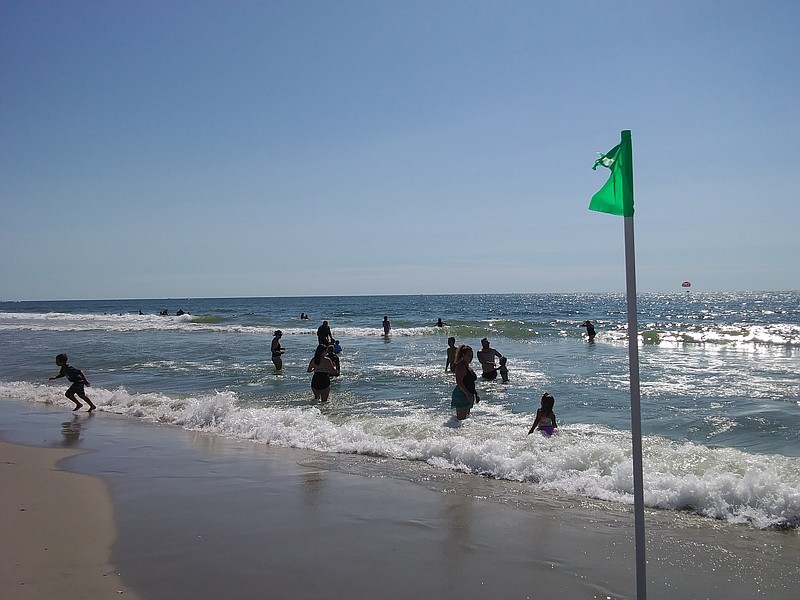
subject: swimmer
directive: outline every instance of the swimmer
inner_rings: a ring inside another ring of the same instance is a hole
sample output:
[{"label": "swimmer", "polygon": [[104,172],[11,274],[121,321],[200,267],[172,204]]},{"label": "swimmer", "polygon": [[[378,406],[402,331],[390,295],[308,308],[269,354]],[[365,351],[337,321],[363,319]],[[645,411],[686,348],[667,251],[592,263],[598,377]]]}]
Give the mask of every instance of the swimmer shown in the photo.
[{"label": "swimmer", "polygon": [[327,347],[331,343],[332,339],[332,333],[327,320],[324,320],[321,326],[317,329],[318,341],[319,345],[323,345]]},{"label": "swimmer", "polygon": [[529,435],[538,429],[539,432],[548,437],[552,435],[557,427],[556,417],[553,411],[554,403],[554,397],[546,392],[542,397],[541,402],[541,406],[537,411],[535,419],[528,433]]},{"label": "swimmer", "polygon": [[463,344],[458,347],[455,357],[455,376],[457,384],[451,395],[451,408],[456,408],[456,419],[463,420],[469,416],[471,409],[480,399],[475,387],[477,376],[469,365],[473,358],[473,351],[470,346]]},{"label": "swimmer", "polygon": [[586,320],[582,324],[581,326],[585,327],[587,332],[588,340],[590,342],[594,340],[596,334],[594,325],[590,321]]},{"label": "swimmer", "polygon": [[330,375],[336,372],[336,368],[334,364],[327,355],[328,351],[328,346],[320,344],[317,348],[313,357],[308,365],[307,372],[313,372],[311,383],[312,391],[314,395],[314,399],[323,403],[328,401],[331,384]]},{"label": "swimmer", "polygon": [[507,358],[504,356],[499,359],[499,366],[498,371],[501,376],[503,382],[506,383],[509,381],[508,371],[507,364]]},{"label": "swimmer", "polygon": [[447,371],[455,371],[455,355],[457,349],[455,345],[456,337],[448,337],[448,346],[446,351],[447,353],[445,369]]},{"label": "swimmer", "polygon": [[481,365],[482,369],[481,378],[488,380],[494,380],[497,376],[497,370],[495,364],[495,357],[503,358],[503,355],[498,351],[490,347],[490,343],[487,338],[481,339],[482,349],[477,352],[477,358]]},{"label": "swimmer", "polygon": [[271,343],[271,351],[272,361],[275,366],[276,370],[282,370],[282,355],[285,351],[280,344],[280,340],[282,336],[282,330],[278,330],[274,332],[274,337]]}]

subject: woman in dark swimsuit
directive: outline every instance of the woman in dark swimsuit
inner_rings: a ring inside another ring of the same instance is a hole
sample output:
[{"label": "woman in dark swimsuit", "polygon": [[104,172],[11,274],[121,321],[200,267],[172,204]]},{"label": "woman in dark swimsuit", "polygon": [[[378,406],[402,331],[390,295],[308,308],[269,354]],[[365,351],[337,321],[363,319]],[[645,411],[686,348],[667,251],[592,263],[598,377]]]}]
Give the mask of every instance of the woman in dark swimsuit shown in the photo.
[{"label": "woman in dark swimsuit", "polygon": [[476,391],[475,385],[477,378],[476,373],[471,369],[469,365],[473,358],[473,350],[469,345],[461,344],[456,351],[455,360],[455,370],[456,386],[452,392],[451,401],[451,408],[456,408],[456,416],[458,420],[465,420],[469,415],[474,403],[481,401]]},{"label": "woman in dark swimsuit", "polygon": [[335,366],[327,354],[328,349],[326,345],[319,344],[308,366],[307,372],[313,372],[311,383],[311,387],[314,395],[314,399],[322,402],[326,402],[329,396],[331,383],[330,374],[336,372]]},{"label": "woman in dark swimsuit", "polygon": [[274,337],[271,344],[271,350],[272,362],[274,363],[276,370],[282,370],[282,355],[284,351],[280,344],[280,339],[282,336],[282,331],[278,330],[274,332]]}]

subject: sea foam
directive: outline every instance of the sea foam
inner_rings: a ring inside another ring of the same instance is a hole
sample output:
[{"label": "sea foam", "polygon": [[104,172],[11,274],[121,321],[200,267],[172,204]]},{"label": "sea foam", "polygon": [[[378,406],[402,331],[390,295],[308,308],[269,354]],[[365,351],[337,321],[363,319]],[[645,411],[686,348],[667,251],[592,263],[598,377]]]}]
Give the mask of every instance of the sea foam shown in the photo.
[{"label": "sea foam", "polygon": [[[513,414],[497,405],[475,408],[477,418],[455,423],[446,410],[429,409],[403,410],[401,405],[387,412],[340,414],[336,405],[311,404],[305,396],[297,396],[295,406],[268,406],[261,403],[242,403],[233,391],[219,391],[194,396],[153,393],[129,393],[125,388],[107,389],[93,387],[91,396],[99,409],[152,422],[268,444],[337,453],[352,453],[426,462],[434,466],[492,478],[530,483],[571,495],[632,504],[633,489],[630,432],[603,426],[576,423],[560,427],[559,433],[551,438],[527,434],[529,416]],[[714,448],[647,435],[644,440],[644,501],[648,507],[690,511],[704,516],[764,528],[795,528],[800,526],[800,459],[776,455],[754,455],[732,448]],[[0,382],[0,397],[49,404],[64,402],[63,387],[23,382]],[[346,397],[336,401],[346,404]]]}]

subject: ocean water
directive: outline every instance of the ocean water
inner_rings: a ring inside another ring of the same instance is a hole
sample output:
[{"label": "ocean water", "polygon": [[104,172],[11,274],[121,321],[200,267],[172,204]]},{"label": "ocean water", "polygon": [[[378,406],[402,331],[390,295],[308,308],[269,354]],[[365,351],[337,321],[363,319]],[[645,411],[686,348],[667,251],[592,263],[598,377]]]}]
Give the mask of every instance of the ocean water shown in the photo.
[{"label": "ocean water", "polygon": [[[63,351],[93,382],[87,391],[100,410],[163,424],[282,446],[401,459],[411,466],[418,461],[479,476],[516,481],[576,496],[633,503],[625,297],[621,294],[535,294],[77,301],[0,303],[0,399],[72,406],[64,396],[66,380],[47,381],[58,372],[53,357]],[[800,519],[800,292],[693,293],[643,294],[638,298],[645,498],[648,507],[683,511],[758,528],[799,529]],[[454,378],[443,370],[448,335],[477,348],[485,335],[508,359],[509,383],[477,381],[481,399],[466,422],[456,422],[449,407]],[[342,345],[342,375],[333,382],[330,402],[314,403],[306,368],[316,346],[316,329],[325,318]],[[552,438],[526,434],[544,391],[554,394],[560,433]],[[283,330],[284,369],[276,374],[268,349],[275,329]],[[591,344],[579,324],[590,318],[599,332]],[[392,322],[392,334],[384,338],[381,322],[385,314]],[[448,324],[443,329],[433,326],[439,316]],[[174,316],[179,308],[191,314]],[[312,320],[299,320],[304,311]]]}]

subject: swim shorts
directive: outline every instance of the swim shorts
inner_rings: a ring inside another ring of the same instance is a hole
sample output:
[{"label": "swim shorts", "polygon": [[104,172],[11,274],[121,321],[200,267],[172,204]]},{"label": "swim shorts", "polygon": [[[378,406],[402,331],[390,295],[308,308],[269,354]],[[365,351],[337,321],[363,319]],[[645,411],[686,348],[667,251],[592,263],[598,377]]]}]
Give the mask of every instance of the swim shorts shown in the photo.
[{"label": "swim shorts", "polygon": [[81,396],[84,395],[85,384],[76,382],[71,384],[71,385],[66,392],[65,395],[69,396],[70,395],[77,395]]}]

